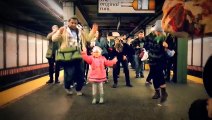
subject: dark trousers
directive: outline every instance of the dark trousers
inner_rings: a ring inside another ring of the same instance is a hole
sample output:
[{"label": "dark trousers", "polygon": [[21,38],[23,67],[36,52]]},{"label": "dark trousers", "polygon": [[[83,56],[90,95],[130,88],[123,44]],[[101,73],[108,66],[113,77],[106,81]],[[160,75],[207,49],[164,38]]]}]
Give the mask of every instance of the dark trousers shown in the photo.
[{"label": "dark trousers", "polygon": [[127,61],[131,63],[131,66],[134,70],[135,68],[135,61],[133,55],[128,55],[127,59],[129,60]]},{"label": "dark trousers", "polygon": [[150,65],[150,69],[152,73],[151,76],[152,74],[153,84],[155,89],[161,88],[160,87],[160,86],[165,84],[165,82],[163,70],[164,68],[162,64],[158,64],[154,65]]},{"label": "dark trousers", "polygon": [[[53,80],[53,75],[55,71],[55,81],[58,81],[60,68],[60,63],[54,60],[56,59],[52,58],[48,58],[49,68],[49,74],[50,80],[54,81]],[[54,65],[55,63],[55,67],[54,69]]]},{"label": "dark trousers", "polygon": [[84,62],[84,66],[85,76],[85,81],[84,82],[88,81],[87,80],[88,75],[89,65],[88,63]]},{"label": "dark trousers", "polygon": [[173,59],[169,58],[167,59],[167,63],[165,67],[165,75],[166,81],[170,81],[170,74],[172,66],[172,60]]},{"label": "dark trousers", "polygon": [[120,62],[122,64],[124,71],[125,75],[126,85],[130,85],[129,71],[128,66],[128,62],[126,59],[125,61],[121,60],[123,61],[118,61],[113,67],[113,76],[114,84],[117,84],[118,82],[118,73],[120,70]]},{"label": "dark trousers", "polygon": [[65,62],[63,63],[64,71],[64,85],[66,89],[70,89],[70,86],[73,85],[74,81],[75,82],[77,83],[76,87],[76,91],[81,91],[82,87],[83,87],[84,79],[84,63],[82,59],[76,59],[78,60],[73,60],[69,62]]},{"label": "dark trousers", "polygon": [[[101,55],[103,56],[108,60],[109,60],[109,56],[110,55],[106,54]],[[108,80],[108,67],[105,67],[106,71],[106,76]]]},{"label": "dark trousers", "polygon": [[167,59],[167,63],[165,69],[165,73],[166,81],[170,81],[170,74],[172,67],[173,69],[173,76],[172,80],[173,82],[177,82],[176,78],[177,80],[177,76],[175,75],[177,75],[176,70],[177,72],[177,59],[175,56]]},{"label": "dark trousers", "polygon": [[177,57],[176,54],[173,58],[173,76],[172,80],[173,82],[177,82]]},{"label": "dark trousers", "polygon": [[150,67],[149,70],[150,68],[149,73],[146,79],[147,82],[150,82],[154,73],[153,72]]}]

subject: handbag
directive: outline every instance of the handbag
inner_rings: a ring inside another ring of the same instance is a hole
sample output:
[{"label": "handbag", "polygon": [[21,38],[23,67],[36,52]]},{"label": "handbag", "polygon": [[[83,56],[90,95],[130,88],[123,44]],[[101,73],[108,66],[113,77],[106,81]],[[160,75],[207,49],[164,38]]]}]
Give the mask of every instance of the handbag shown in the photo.
[{"label": "handbag", "polygon": [[79,51],[80,50],[76,50],[78,49],[74,47],[68,47],[70,48],[61,49],[57,50],[56,53],[56,59],[55,57],[56,61],[69,61],[77,59],[82,59],[81,55]]},{"label": "handbag", "polygon": [[142,62],[143,61],[147,60],[149,56],[148,57],[148,53],[145,49],[144,47],[139,55],[139,59],[140,57]]},{"label": "handbag", "polygon": [[[80,47],[74,46],[66,46],[68,47],[58,49],[56,52],[56,61],[70,61],[78,59],[82,59],[80,52]],[[79,41],[78,30],[77,32],[77,41]],[[67,33],[66,35],[65,39],[66,43],[68,39],[67,37]]]}]

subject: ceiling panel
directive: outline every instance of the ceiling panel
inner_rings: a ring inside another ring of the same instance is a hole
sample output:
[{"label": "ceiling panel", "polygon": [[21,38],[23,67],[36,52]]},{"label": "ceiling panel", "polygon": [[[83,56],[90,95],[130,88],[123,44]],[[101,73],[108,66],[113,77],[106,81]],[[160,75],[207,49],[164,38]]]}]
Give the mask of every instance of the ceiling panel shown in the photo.
[{"label": "ceiling panel", "polygon": [[[54,24],[62,25],[62,17],[58,15],[58,17],[54,16],[53,14],[57,15],[56,14],[58,13],[51,13],[51,11],[49,10],[47,10],[49,7],[43,3],[41,5],[42,0],[1,0],[0,3],[0,12],[1,22],[3,22],[7,24],[11,24],[15,26],[24,28],[29,29],[38,33],[47,34],[50,30],[51,32],[51,26]],[[46,6],[47,9],[45,9]]]},{"label": "ceiling panel", "polygon": [[[63,25],[62,15],[59,14],[53,10],[48,5],[46,0],[1,0],[0,3],[0,13],[1,21],[7,22],[11,24],[11,23],[18,26],[27,27],[25,28],[30,27],[30,29],[38,31],[42,33],[47,33],[51,30],[51,26],[54,24],[61,25],[59,26]],[[117,30],[118,21],[120,20],[120,26],[118,31],[126,33],[131,33],[131,34],[135,33],[146,26],[149,23],[156,18],[162,14],[161,10],[164,0],[156,0],[156,13],[154,14],[98,14],[97,8],[98,4],[98,0],[65,0],[68,1],[73,1],[75,4],[79,9],[82,14],[90,27],[91,27],[93,23],[98,23],[100,27],[99,28],[106,31],[112,31]],[[62,1],[65,1],[63,0],[51,0],[53,1],[62,8]]]}]

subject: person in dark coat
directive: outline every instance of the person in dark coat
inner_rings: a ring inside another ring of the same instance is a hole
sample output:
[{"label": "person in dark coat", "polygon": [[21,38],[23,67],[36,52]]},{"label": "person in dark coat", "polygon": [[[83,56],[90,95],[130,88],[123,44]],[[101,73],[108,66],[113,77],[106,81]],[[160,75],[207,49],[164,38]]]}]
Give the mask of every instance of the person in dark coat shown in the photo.
[{"label": "person in dark coat", "polygon": [[[149,47],[151,46],[151,42],[153,42],[156,36],[154,33],[154,31],[151,32],[151,33],[146,36],[145,37],[145,42],[144,47],[148,53],[149,51],[150,48]],[[152,70],[151,69],[150,67],[149,73],[146,79],[146,83],[147,85],[151,85],[153,83],[151,82],[152,78],[153,74],[154,74]]]},{"label": "person in dark coat", "polygon": [[161,103],[166,101],[168,96],[167,92],[166,91],[166,85],[164,77],[164,73],[163,72],[165,64],[165,57],[166,53],[165,50],[168,46],[168,45],[165,41],[165,37],[163,34],[163,30],[161,26],[161,20],[157,20],[154,27],[154,32],[156,36],[154,39],[149,41],[147,46],[149,46],[149,63],[151,72],[155,74],[152,74],[153,83],[155,91],[155,93],[152,98],[152,99],[156,99],[161,98],[160,101]]},{"label": "person in dark coat", "polygon": [[131,64],[132,69],[135,69],[135,59],[134,61],[135,50],[133,48],[131,39],[130,36],[127,40],[127,43],[129,47],[128,51],[129,49],[127,57],[129,63],[131,63]]},{"label": "person in dark coat", "polygon": [[[172,82],[176,83],[177,81],[177,75],[176,77],[177,73],[176,74],[177,70],[177,53],[176,55],[177,49],[177,38],[169,33],[168,33],[166,37],[166,41],[168,45],[168,46],[167,50],[170,51],[174,52],[173,56],[172,56],[168,54],[167,53],[166,59],[166,63],[167,63],[165,67],[165,80],[168,82],[172,81]],[[173,69],[173,76],[171,80],[170,78],[170,74],[172,67]]]},{"label": "person in dark coat", "polygon": [[[49,75],[50,79],[46,82],[47,84],[55,82],[57,85],[57,83],[61,83],[59,81],[59,79],[60,63],[57,61],[55,61],[55,54],[57,49],[59,49],[59,43],[57,42],[53,42],[52,39],[53,34],[55,34],[57,32],[58,28],[58,26],[57,25],[53,25],[52,28],[52,32],[47,35],[47,40],[49,40],[49,43],[46,55],[47,60],[48,58],[49,68]],[[55,71],[55,81],[53,79],[53,75]]]},{"label": "person in dark coat", "polygon": [[118,61],[117,62],[113,67],[113,79],[114,83],[112,87],[115,88],[117,87],[118,83],[118,73],[120,70],[120,62],[122,65],[124,70],[126,85],[128,87],[134,87],[131,85],[129,71],[128,67],[128,63],[126,55],[127,55],[126,49],[120,41],[121,40],[117,39],[115,41],[115,45],[112,50],[111,54],[112,58],[113,58],[117,57]]}]

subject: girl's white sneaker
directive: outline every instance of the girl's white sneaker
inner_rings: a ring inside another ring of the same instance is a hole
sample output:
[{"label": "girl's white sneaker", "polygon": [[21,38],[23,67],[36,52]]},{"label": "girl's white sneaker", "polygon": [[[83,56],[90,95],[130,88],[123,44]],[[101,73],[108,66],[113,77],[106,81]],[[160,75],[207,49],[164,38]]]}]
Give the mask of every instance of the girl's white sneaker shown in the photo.
[{"label": "girl's white sneaker", "polygon": [[100,99],[99,103],[101,104],[104,103],[104,100],[101,96]]},{"label": "girl's white sneaker", "polygon": [[93,98],[92,103],[92,104],[96,104],[96,98]]}]

